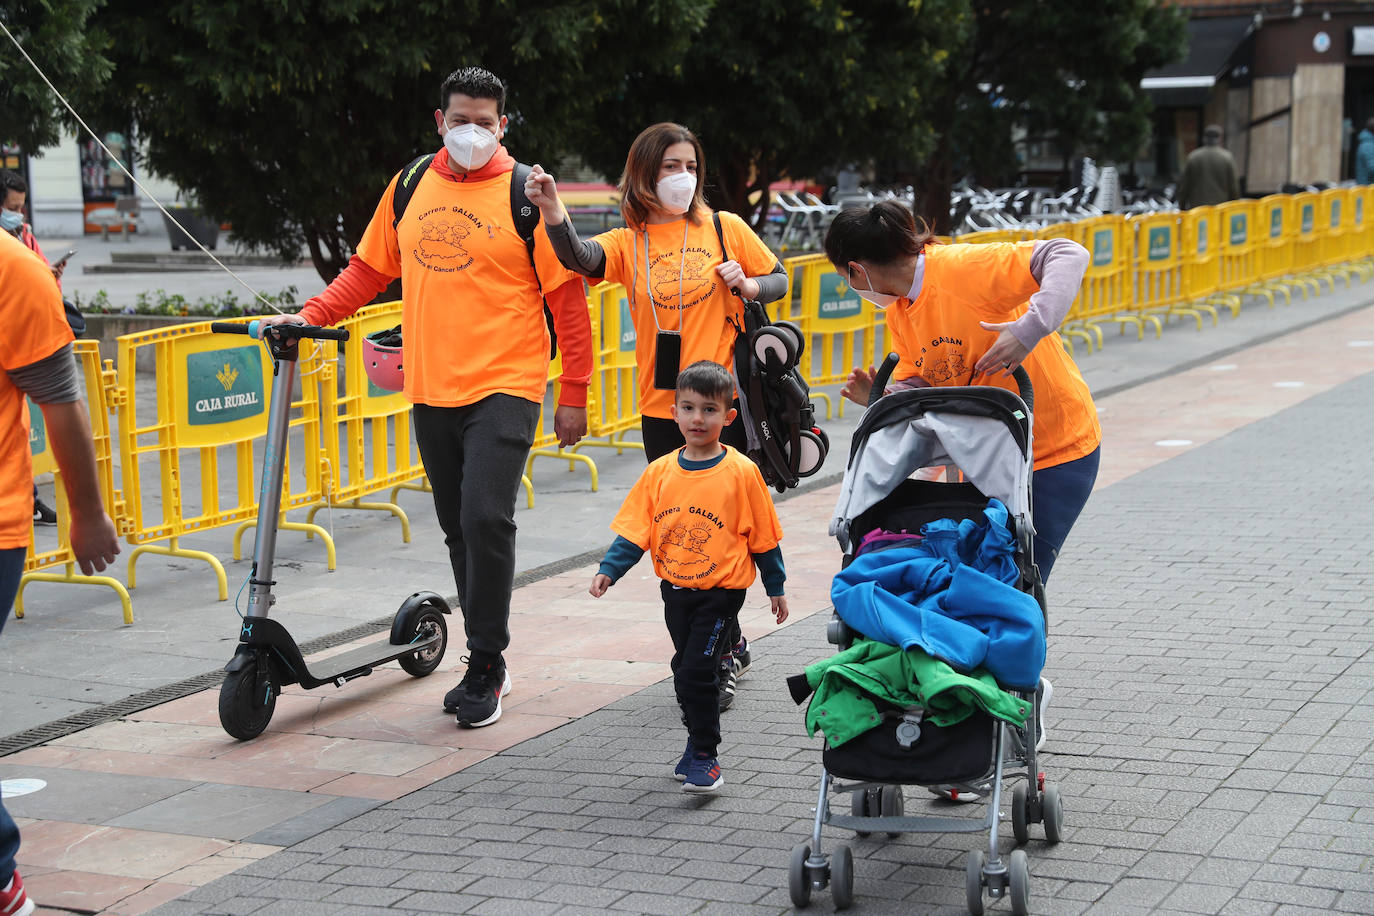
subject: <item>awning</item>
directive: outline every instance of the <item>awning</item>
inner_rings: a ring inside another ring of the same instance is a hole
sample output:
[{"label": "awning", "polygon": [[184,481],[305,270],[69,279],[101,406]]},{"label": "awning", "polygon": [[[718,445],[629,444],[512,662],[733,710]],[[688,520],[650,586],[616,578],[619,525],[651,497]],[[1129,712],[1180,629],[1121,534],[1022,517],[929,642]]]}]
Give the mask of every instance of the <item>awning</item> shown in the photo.
[{"label": "awning", "polygon": [[1224,17],[1194,18],[1187,23],[1188,37],[1188,52],[1181,61],[1147,72],[1140,84],[1151,96],[1157,106],[1168,107],[1196,106],[1205,104],[1215,83],[1227,72],[1238,49],[1254,28],[1252,16]]}]

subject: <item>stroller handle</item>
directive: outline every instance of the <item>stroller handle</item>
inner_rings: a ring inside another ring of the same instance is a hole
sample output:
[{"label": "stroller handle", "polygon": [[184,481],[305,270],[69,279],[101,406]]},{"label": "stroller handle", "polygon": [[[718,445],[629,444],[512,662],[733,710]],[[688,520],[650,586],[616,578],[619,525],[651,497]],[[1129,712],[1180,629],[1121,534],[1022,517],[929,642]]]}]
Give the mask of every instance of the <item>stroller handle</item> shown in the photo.
[{"label": "stroller handle", "polygon": [[[882,397],[893,373],[898,365],[900,358],[896,352],[889,352],[877,372],[869,396],[868,405],[872,406]],[[1028,374],[1023,367],[1018,365],[1011,375],[1019,388],[1018,393],[1028,409],[1033,412],[1034,406],[1033,386]]]}]

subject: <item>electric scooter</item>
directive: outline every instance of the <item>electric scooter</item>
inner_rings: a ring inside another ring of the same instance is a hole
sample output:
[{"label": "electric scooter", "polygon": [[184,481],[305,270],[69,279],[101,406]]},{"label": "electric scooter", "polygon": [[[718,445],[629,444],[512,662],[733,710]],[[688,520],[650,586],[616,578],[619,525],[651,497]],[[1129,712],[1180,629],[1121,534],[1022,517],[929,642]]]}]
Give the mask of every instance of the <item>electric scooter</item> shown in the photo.
[{"label": "electric scooter", "polygon": [[423,678],[439,666],[448,643],[445,616],[452,612],[446,601],[435,592],[421,591],[407,597],[394,617],[389,636],[326,659],[308,663],[285,627],[267,615],[275,602],[273,568],[293,386],[298,375],[298,339],[348,340],[348,331],[293,324],[265,326],[253,321],[245,323],[212,322],[211,332],[247,335],[267,343],[274,361],[274,378],[263,462],[256,535],[247,610],[241,624],[240,643],[225,669],[218,705],[220,721],[227,734],[240,740],[251,740],[267,728],[283,686],[297,683],[309,690],[331,682],[341,688],[347,681],[370,674],[375,667],[394,660],[409,674]]}]

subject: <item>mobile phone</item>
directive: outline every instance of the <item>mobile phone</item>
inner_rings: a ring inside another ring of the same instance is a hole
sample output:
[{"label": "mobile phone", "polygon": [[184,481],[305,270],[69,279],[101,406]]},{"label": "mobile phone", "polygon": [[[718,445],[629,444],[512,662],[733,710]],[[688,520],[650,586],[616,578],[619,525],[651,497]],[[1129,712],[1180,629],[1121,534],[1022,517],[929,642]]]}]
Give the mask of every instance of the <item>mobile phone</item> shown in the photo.
[{"label": "mobile phone", "polygon": [[55,268],[61,266],[77,252],[77,249],[73,248],[67,251],[61,258],[54,262],[50,265]]}]

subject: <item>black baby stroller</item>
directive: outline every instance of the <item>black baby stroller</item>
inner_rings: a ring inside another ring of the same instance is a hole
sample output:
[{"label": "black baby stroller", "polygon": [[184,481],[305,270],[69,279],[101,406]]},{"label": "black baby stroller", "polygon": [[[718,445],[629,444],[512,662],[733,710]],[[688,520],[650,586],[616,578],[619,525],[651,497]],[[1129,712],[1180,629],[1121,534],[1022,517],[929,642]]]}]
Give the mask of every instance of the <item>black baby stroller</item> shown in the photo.
[{"label": "black baby stroller", "polygon": [[[893,837],[905,832],[987,832],[986,847],[969,852],[966,874],[966,902],[971,914],[982,914],[984,887],[991,898],[1010,897],[1012,913],[1027,913],[1030,874],[1026,852],[1017,848],[1004,860],[997,847],[1003,779],[1016,780],[1010,813],[1017,846],[1029,841],[1029,823],[1042,823],[1047,841],[1058,842],[1064,828],[1059,792],[1037,771],[1036,744],[1041,725],[1032,713],[1020,728],[980,711],[955,725],[937,726],[921,707],[879,706],[882,723],[847,741],[826,743],[812,838],[794,848],[788,869],[792,903],[805,907],[813,891],[830,886],[837,910],[853,901],[853,854],[843,842],[827,855],[821,851],[824,825],[855,830],[861,837],[881,831]],[[874,532],[916,532],[938,519],[979,519],[992,496],[1005,505],[1015,553],[1012,591],[1034,596],[1035,601],[1018,600],[1040,626],[1045,604],[1033,558],[1030,507],[1032,392],[1028,376],[1019,367],[1015,373],[1021,396],[993,386],[915,388],[881,396],[897,359],[890,354],[875,382],[868,411],[855,432],[831,534],[837,537],[848,568],[864,539]],[[986,801],[986,818],[906,816],[903,785],[922,786],[946,798],[970,797]],[[828,641],[846,650],[859,634],[835,614],[827,630]],[[910,479],[918,469],[942,465],[956,467],[964,479],[951,482]],[[1003,688],[1028,710],[1036,703],[1036,689]],[[850,794],[850,813],[831,815],[830,794]],[[802,702],[808,690],[794,690],[794,698]]]}]

